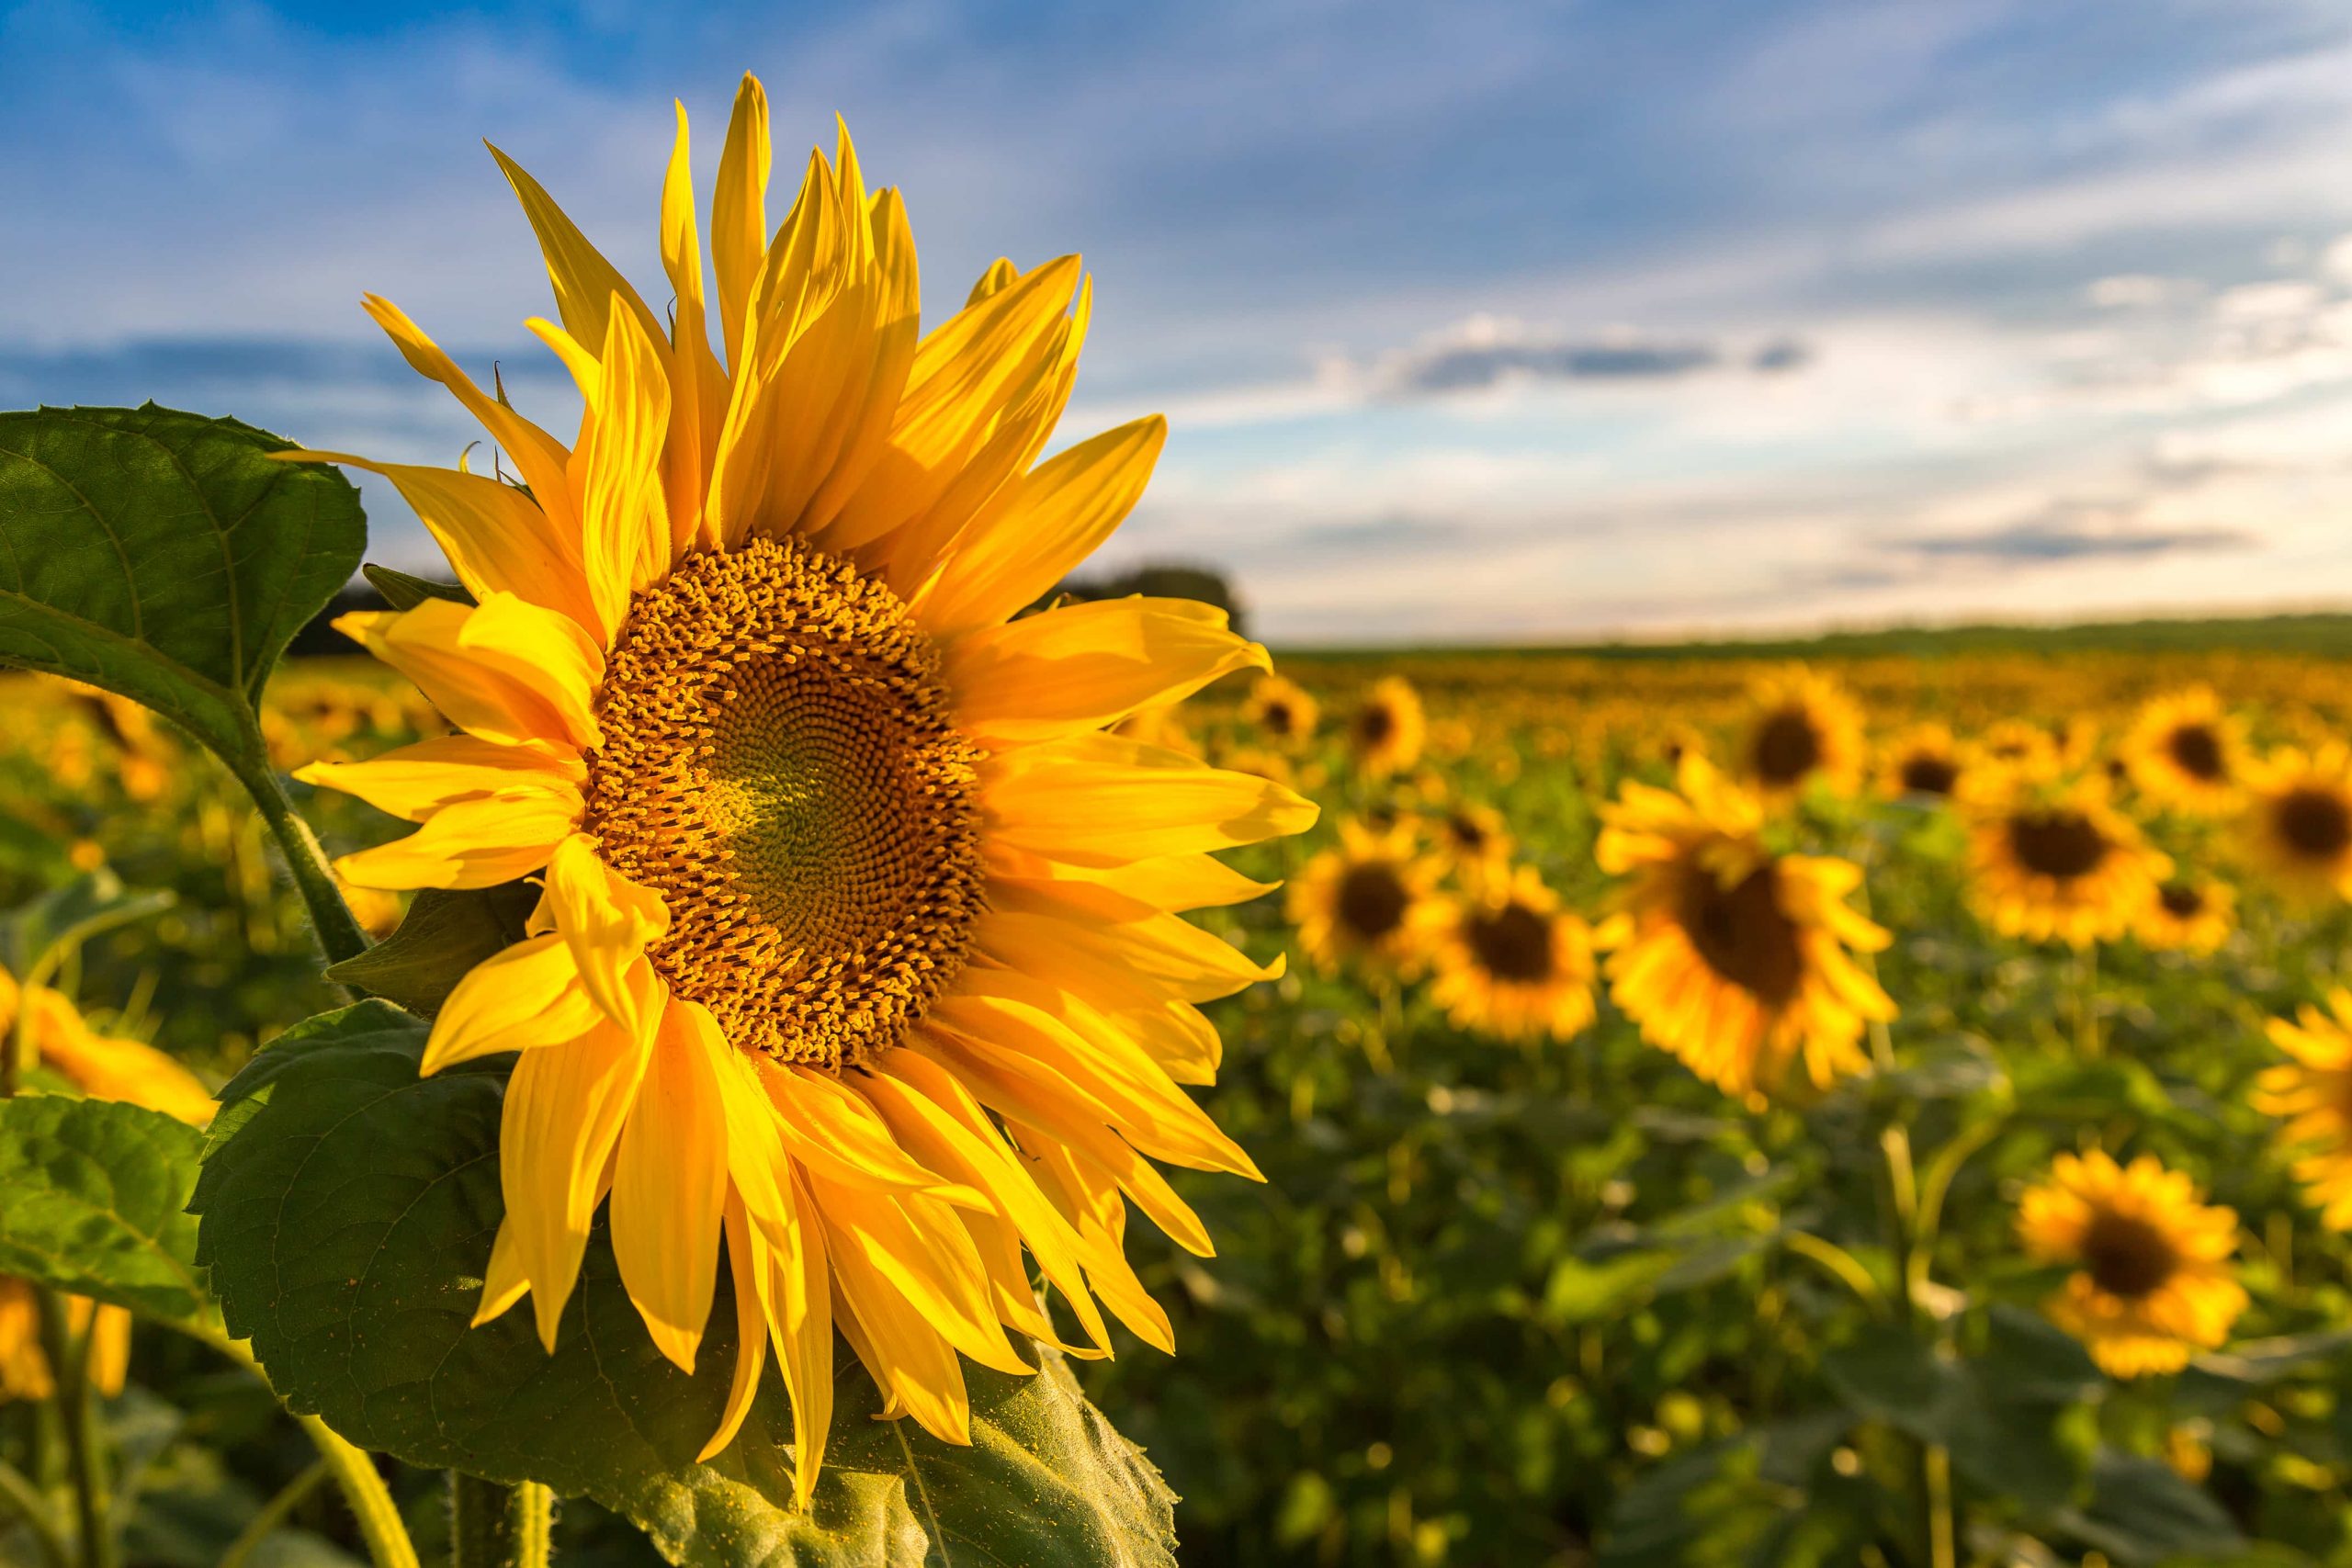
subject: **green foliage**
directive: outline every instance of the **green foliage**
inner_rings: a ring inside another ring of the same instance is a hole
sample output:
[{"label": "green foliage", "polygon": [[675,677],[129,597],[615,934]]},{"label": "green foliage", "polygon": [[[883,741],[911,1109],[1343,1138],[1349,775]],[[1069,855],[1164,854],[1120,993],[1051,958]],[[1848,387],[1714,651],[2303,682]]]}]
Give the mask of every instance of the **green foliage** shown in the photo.
[{"label": "green foliage", "polygon": [[270,460],[288,442],[232,420],[208,418],[147,405],[136,410],[81,408],[0,413],[0,661],[71,677],[128,696],[172,718],[243,773],[266,766],[256,716],[262,688],[284,646],[358,566],[366,531],[356,489],[333,468]]},{"label": "green foliage", "polygon": [[424,1025],[379,1001],[309,1021],[256,1058],[232,1084],[196,1195],[203,1247],[231,1332],[247,1337],[283,1397],[357,1442],[413,1462],[589,1495],[636,1521],[673,1562],[695,1565],[946,1564],[974,1560],[1146,1567],[1172,1563],[1171,1495],[1144,1458],[1085,1403],[1067,1368],[1046,1349],[1039,1376],[1015,1379],[972,1369],[973,1446],[942,1445],[901,1421],[880,1421],[881,1399],[869,1378],[844,1357],[831,1447],[811,1513],[791,1511],[790,1410],[772,1372],[738,1441],[707,1465],[694,1457],[718,1422],[736,1350],[731,1301],[723,1288],[694,1376],[677,1371],[651,1345],[599,1235],[550,1357],[541,1350],[525,1311],[469,1328],[502,1206],[495,1150],[503,1075],[482,1065],[420,1079]]},{"label": "green foliage", "polygon": [[435,1013],[460,978],[476,964],[523,938],[525,922],[538,896],[537,888],[517,881],[484,890],[420,891],[393,934],[364,953],[328,967],[325,975],[331,979],[366,990],[427,1018]]},{"label": "green foliage", "polygon": [[168,1116],[133,1105],[53,1096],[28,1096],[0,1100],[0,1272],[164,1319],[196,1319],[206,1311],[204,1285],[196,1261],[197,1224],[183,1208],[196,1178],[202,1134]]}]

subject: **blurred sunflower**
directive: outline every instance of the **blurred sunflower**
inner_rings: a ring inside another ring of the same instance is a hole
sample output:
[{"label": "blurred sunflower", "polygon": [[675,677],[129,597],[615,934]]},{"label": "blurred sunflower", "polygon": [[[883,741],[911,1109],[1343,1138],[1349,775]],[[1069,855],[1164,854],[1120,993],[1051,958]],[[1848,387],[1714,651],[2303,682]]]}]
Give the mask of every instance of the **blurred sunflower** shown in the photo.
[{"label": "blurred sunflower", "polygon": [[1767,798],[1784,797],[1819,783],[1838,794],[1850,793],[1859,784],[1865,762],[1860,709],[1841,685],[1828,677],[1800,668],[1761,679],[1750,691],[1753,716],[1739,752],[1744,777]]},{"label": "blurred sunflower", "polygon": [[2109,806],[2103,781],[2086,777],[2064,785],[2017,773],[2007,777],[1971,811],[1968,858],[1971,896],[1984,919],[2004,935],[2036,941],[2059,940],[2079,947],[2121,935],[2155,897],[2158,883],[2172,871],[2169,860],[2145,844],[2138,829]]},{"label": "blurred sunflower", "polygon": [[[202,1127],[217,1109],[210,1091],[175,1058],[140,1041],[99,1034],[64,995],[45,987],[23,987],[6,969],[0,967],[0,1050],[20,1039],[34,1066],[51,1071],[85,1097],[136,1104]],[[40,1318],[34,1288],[20,1279],[0,1274],[0,1400],[47,1398],[55,1389],[53,1371],[41,1346]],[[88,1337],[88,1375],[93,1386],[110,1397],[120,1393],[128,1373],[131,1325],[130,1312],[77,1296],[62,1297],[70,1334]]]},{"label": "blurred sunflower", "polygon": [[1928,722],[1912,727],[1883,749],[1879,786],[1881,794],[1894,799],[1932,800],[1949,799],[1959,794],[1967,770],[1963,753],[1946,726]]},{"label": "blurred sunflower", "polygon": [[1426,829],[1436,854],[1446,869],[1457,875],[1470,875],[1510,859],[1514,842],[1507,821],[1499,811],[1480,803],[1458,800],[1443,811],[1426,818]]},{"label": "blurred sunflower", "polygon": [[1312,858],[1293,882],[1287,898],[1288,913],[1305,953],[1318,970],[1329,975],[1352,965],[1378,974],[1412,974],[1419,968],[1424,955],[1426,907],[1437,878],[1437,866],[1419,852],[1410,824],[1400,822],[1384,829],[1350,820],[1340,825],[1340,841]]},{"label": "blurred sunflower", "polygon": [[2199,815],[2218,815],[2234,806],[2245,757],[2243,725],[2227,712],[2211,689],[2201,685],[2154,699],[2143,708],[2124,739],[2120,754],[2136,786],[2153,800]]},{"label": "blurred sunflower", "polygon": [[1241,710],[1243,718],[1270,744],[1284,747],[1299,744],[1313,736],[1321,710],[1313,696],[1299,685],[1278,674],[1269,673],[1261,676],[1253,684]]},{"label": "blurred sunflower", "polygon": [[2335,742],[2309,750],[2286,749],[2271,753],[2247,769],[2247,800],[2241,822],[2241,836],[2249,857],[2289,898],[2311,904],[2352,896],[2352,751]]},{"label": "blurred sunflower", "polygon": [[811,156],[797,199],[769,240],[767,104],[747,76],[720,156],[710,228],[716,298],[707,298],[683,109],[662,200],[661,245],[672,307],[651,309],[523,170],[497,155],[540,239],[563,323],[530,322],[579,381],[584,417],[571,448],[479,387],[392,305],[368,302],[407,359],[486,423],[526,482],[308,452],[386,474],[413,504],[477,602],[345,616],[337,625],[417,683],[463,733],[302,775],[424,824],[416,834],[338,863],[362,886],[469,888],[543,877],[527,938],[473,968],[434,1020],[424,1071],[517,1048],[499,1145],[505,1209],[479,1305],[485,1321],[528,1296],[550,1346],[605,1196],[621,1281],[662,1354],[690,1369],[702,1341],[724,1236],[740,1334],[733,1391],[706,1455],[732,1440],[773,1345],[797,1416],[796,1490],[805,1505],[830,1425],[836,1325],[899,1412],[948,1442],[970,1439],[961,1356],[1010,1373],[1032,1369],[1006,1330],[1057,1341],[1019,1256],[1023,1243],[1099,1351],[1112,1343],[1096,1298],[1148,1343],[1170,1348],[1170,1323],[1121,1256],[1125,1195],[1189,1249],[1209,1250],[1202,1225],[1144,1160],[1257,1175],[1181,1087],[1213,1076],[1217,1037],[1193,1004],[1272,975],[1179,916],[1262,892],[1207,852],[1304,829],[1316,807],[1272,784],[1105,731],[1267,658],[1203,604],[1137,597],[1021,613],[1107,538],[1140,495],[1165,425],[1141,419],[1036,462],[1068,399],[1091,299],[1077,259],[989,267],[959,313],[920,331],[914,249],[898,193],[867,190],[850,140]]},{"label": "blurred sunflower", "polygon": [[2143,1155],[2123,1168],[2101,1151],[2081,1156],[2059,1153],[2044,1180],[2027,1190],[2020,1201],[2018,1234],[2025,1249],[2038,1263],[2073,1265],[2075,1269],[2043,1308],[2052,1321],[2084,1342],[2101,1370],[2121,1379],[2184,1368],[2192,1350],[2220,1347],[2249,1301],[2228,1261],[2235,1247],[2236,1215],[2227,1207],[2204,1205],[2189,1178]]},{"label": "blurred sunflower", "polygon": [[1426,720],[1419,696],[1410,682],[1398,676],[1386,676],[1374,683],[1350,716],[1347,731],[1348,745],[1359,768],[1373,777],[1387,777],[1411,767],[1419,758],[1426,733]]},{"label": "blurred sunflower", "polygon": [[1987,727],[1976,739],[1974,749],[1984,762],[2003,773],[2043,777],[2062,770],[2066,759],[2057,738],[2043,728],[2018,719],[2001,719]]},{"label": "blurred sunflower", "polygon": [[1753,795],[1722,778],[1702,757],[1685,756],[1674,793],[1627,780],[1616,802],[1603,807],[1596,857],[1603,872],[1629,877],[1594,941],[1611,953],[1605,966],[1613,999],[1651,1041],[1729,1093],[1780,1089],[1801,1059],[1804,1077],[1817,1089],[1867,1065],[1859,1043],[1868,1021],[1894,1018],[1895,1005],[1849,953],[1881,951],[1891,938],[1845,901],[1861,882],[1860,867],[1843,860],[1774,853],[1761,840],[1762,809]]},{"label": "blurred sunflower", "polygon": [[2234,927],[2234,890],[2228,885],[2212,878],[2175,876],[2164,880],[2135,919],[2132,931],[2143,946],[2155,951],[2175,951],[2201,955],[2212,953],[2225,942]]},{"label": "blurred sunflower", "polygon": [[1532,867],[1512,871],[1488,866],[1475,874],[1464,895],[1438,902],[1430,918],[1434,962],[1432,995],[1456,1026],[1511,1040],[1567,1039],[1588,1025],[1594,1016],[1594,962],[1589,931],[1581,918],[1562,909],[1558,899]]},{"label": "blurred sunflower", "polygon": [[2290,1059],[2264,1070],[2252,1101],[2260,1112],[2284,1120],[2279,1141],[2296,1153],[2293,1171],[2329,1229],[2352,1231],[2352,991],[2339,987],[2329,994],[2327,1012],[2306,1004],[2294,1020],[2274,1019],[2267,1025],[2268,1037]]}]

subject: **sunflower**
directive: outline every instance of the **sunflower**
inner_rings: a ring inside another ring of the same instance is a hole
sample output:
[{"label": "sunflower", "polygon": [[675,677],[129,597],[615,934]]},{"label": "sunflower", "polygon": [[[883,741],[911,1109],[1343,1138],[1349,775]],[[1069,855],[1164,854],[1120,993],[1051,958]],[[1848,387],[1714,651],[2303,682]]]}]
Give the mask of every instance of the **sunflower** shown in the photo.
[{"label": "sunflower", "polygon": [[2297,1151],[2294,1171],[2328,1228],[2352,1231],[2352,991],[2338,987],[2330,993],[2327,1011],[2305,1005],[2293,1021],[2276,1018],[2267,1026],[2269,1038],[2290,1060],[2263,1071],[2252,1102],[2263,1113],[2283,1119],[2280,1142]]},{"label": "sunflower", "polygon": [[745,78],[718,167],[707,296],[683,110],[661,206],[668,310],[650,308],[522,169],[496,154],[540,239],[563,321],[530,323],[580,383],[584,415],[570,448],[474,383],[394,306],[368,302],[407,359],[482,420],[525,482],[311,452],[386,475],[413,504],[475,600],[344,616],[337,625],[421,687],[460,733],[302,774],[423,824],[414,834],[338,863],[348,881],[390,889],[542,884],[526,937],[469,972],[433,1021],[424,1071],[516,1049],[499,1145],[505,1210],[478,1306],[486,1322],[527,1296],[550,1347],[604,1199],[621,1280],[661,1352],[691,1370],[713,1301],[723,1235],[740,1333],[732,1391],[706,1455],[739,1430],[773,1343],[797,1419],[796,1491],[806,1504],[830,1427],[836,1325],[899,1413],[952,1443],[970,1440],[962,1358],[1011,1373],[1033,1369],[1007,1331],[1056,1341],[1020,1256],[1023,1244],[1098,1352],[1111,1350],[1102,1307],[1164,1350],[1170,1325],[1122,1257],[1125,1194],[1188,1249],[1208,1251],[1203,1226],[1145,1161],[1258,1175],[1181,1087],[1212,1078],[1219,1043],[1196,1004],[1272,975],[1179,916],[1262,893],[1208,852],[1304,829],[1316,807],[1272,782],[1214,769],[1107,728],[1267,658],[1203,604],[1136,597],[1021,613],[1109,536],[1144,489],[1165,428],[1149,417],[1038,459],[1069,395],[1091,298],[1076,258],[989,268],[957,314],[919,331],[914,250],[898,193],[868,190],[845,132],[768,239],[766,101]]},{"label": "sunflower", "polygon": [[1948,800],[1960,794],[1968,771],[1966,757],[1946,726],[1930,723],[1912,727],[1883,750],[1879,791],[1888,798],[1924,801]]},{"label": "sunflower", "polygon": [[2155,951],[2175,951],[2201,955],[2212,953],[2225,942],[2234,926],[2234,892],[2228,885],[2214,879],[2175,875],[2162,882],[2133,924],[2134,932],[2143,945]]},{"label": "sunflower", "polygon": [[1508,823],[1499,811],[1485,805],[1468,801],[1456,801],[1442,812],[1425,818],[1423,827],[1442,865],[1457,875],[1470,876],[1510,859],[1513,842]]},{"label": "sunflower", "polygon": [[1849,793],[1860,781],[1864,761],[1860,710],[1840,684],[1828,677],[1800,668],[1759,680],[1751,690],[1752,720],[1738,750],[1743,776],[1767,799],[1787,797],[1817,783],[1837,793]]},{"label": "sunflower", "polygon": [[2352,896],[2352,750],[2330,742],[2310,751],[2290,748],[2271,753],[2247,771],[2247,803],[2240,824],[2247,853],[2290,898],[2311,904]]},{"label": "sunflower", "polygon": [[1384,778],[1410,768],[1419,758],[1426,734],[1426,719],[1419,697],[1413,686],[1400,676],[1387,676],[1374,683],[1349,718],[1346,737],[1358,766],[1372,777]]},{"label": "sunflower", "polygon": [[1424,956],[1428,907],[1438,869],[1419,852],[1411,824],[1400,820],[1385,829],[1349,820],[1340,824],[1340,842],[1311,858],[1295,880],[1288,895],[1288,914],[1309,961],[1328,975],[1352,964],[1383,975],[1417,972]]},{"label": "sunflower", "polygon": [[2119,1379],[2179,1371],[2194,1349],[2220,1347],[2248,1302],[2228,1262],[2235,1246],[2236,1215],[2227,1207],[2204,1205],[2187,1174],[2166,1170],[2150,1155],[2121,1167],[2103,1152],[2057,1155],[2046,1179],[2026,1190],[2020,1201],[2018,1234],[2024,1248],[2037,1262],[2075,1266],[2063,1286],[2044,1304],[2052,1322],[2083,1341],[2101,1369]]},{"label": "sunflower", "polygon": [[[99,1034],[64,995],[45,987],[22,987],[9,971],[0,967],[0,1050],[20,1038],[34,1065],[46,1068],[85,1097],[133,1103],[202,1127],[217,1108],[210,1091],[173,1057],[140,1041]],[[56,1388],[52,1370],[42,1348],[34,1287],[16,1277],[0,1275],[0,1400],[47,1398]],[[62,1297],[67,1330],[77,1338],[87,1336],[88,1375],[93,1386],[110,1397],[120,1393],[127,1377],[131,1327],[130,1312],[77,1296]]]},{"label": "sunflower", "polygon": [[2110,807],[2103,781],[2092,776],[2060,784],[2016,773],[2006,776],[1971,812],[1968,857],[1972,895],[1982,916],[2001,934],[2035,941],[2061,940],[2078,947],[2120,936],[2139,916],[2172,869],[2168,858],[2146,846],[2137,828]]},{"label": "sunflower", "polygon": [[2060,771],[2066,760],[2058,739],[2049,730],[2019,719],[2002,719],[1988,727],[1975,741],[1975,750],[1984,762],[2002,773],[2043,777]]},{"label": "sunflower", "polygon": [[1314,697],[1299,685],[1275,673],[1262,674],[1252,686],[1241,710],[1243,718],[1253,727],[1265,742],[1279,747],[1292,747],[1313,737],[1320,709]]},{"label": "sunflower", "polygon": [[1843,860],[1774,853],[1762,842],[1760,804],[1694,754],[1682,761],[1675,793],[1627,780],[1617,801],[1604,807],[1596,857],[1603,872],[1630,877],[1594,940],[1611,952],[1606,965],[1612,998],[1650,1041],[1728,1093],[1746,1094],[1781,1088],[1801,1057],[1804,1077],[1817,1089],[1866,1066],[1859,1043],[1868,1021],[1892,1020],[1895,1005],[1849,953],[1881,951],[1891,938],[1845,901],[1862,881],[1860,867]]},{"label": "sunflower", "polygon": [[2121,754],[2134,784],[2152,799],[2199,815],[2219,815],[2234,805],[2245,758],[2243,726],[2224,709],[2211,689],[2201,685],[2150,701],[2143,709],[2123,740]]},{"label": "sunflower", "polygon": [[1489,867],[1476,874],[1465,895],[1439,902],[1430,919],[1434,955],[1433,996],[1456,1026],[1516,1041],[1570,1038],[1592,1021],[1594,966],[1590,932],[1582,919],[1566,911],[1532,867],[1510,871]]}]

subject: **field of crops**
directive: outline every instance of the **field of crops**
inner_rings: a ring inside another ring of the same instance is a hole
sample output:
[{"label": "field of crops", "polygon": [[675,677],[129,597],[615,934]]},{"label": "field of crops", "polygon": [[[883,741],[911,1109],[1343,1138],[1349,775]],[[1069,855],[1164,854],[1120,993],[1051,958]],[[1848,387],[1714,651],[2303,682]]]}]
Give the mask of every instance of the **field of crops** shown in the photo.
[{"label": "field of crops", "polygon": [[[1207,1008],[1224,1040],[1216,1085],[1194,1093],[1267,1178],[1170,1173],[1216,1247],[1197,1258],[1146,1223],[1127,1226],[1128,1254],[1173,1323],[1173,1359],[1124,1334],[1078,1378],[1173,1486],[1187,1563],[2318,1563],[2352,1562],[2351,1250],[2352,1000],[2327,1011],[2352,944],[2352,699],[2335,659],[2301,651],[2060,649],[2013,637],[2004,646],[1814,659],[1486,655],[1289,660],[1125,722],[1127,734],[1290,784],[1323,808],[1313,830],[1226,857],[1268,890],[1193,917],[1283,974]],[[51,969],[85,1038],[147,1041],[214,1087],[287,1027],[331,1005],[302,911],[234,780],[130,703],[39,677],[7,677],[0,769],[0,897],[14,943],[102,908]],[[207,1568],[241,1545],[254,1563],[337,1563],[358,1540],[300,1433],[209,1345],[141,1327],[116,1366],[104,1334],[80,1335],[111,1440],[123,1562]],[[359,661],[308,660],[279,673],[264,729],[277,768],[370,755],[442,727],[405,683]],[[55,1495],[70,1458],[28,1292],[0,1299],[1,1454],[13,1485]],[[648,1561],[633,1531],[585,1501],[560,1512],[565,1562]],[[390,839],[400,825],[345,796],[303,790],[298,803],[338,853]],[[391,1490],[427,1551],[448,1531],[438,1478],[394,1465]],[[379,935],[400,924],[401,899],[355,892],[354,912]],[[40,1543],[0,1522],[0,1561],[36,1562]],[[70,1038],[34,1080],[74,1077]]]}]

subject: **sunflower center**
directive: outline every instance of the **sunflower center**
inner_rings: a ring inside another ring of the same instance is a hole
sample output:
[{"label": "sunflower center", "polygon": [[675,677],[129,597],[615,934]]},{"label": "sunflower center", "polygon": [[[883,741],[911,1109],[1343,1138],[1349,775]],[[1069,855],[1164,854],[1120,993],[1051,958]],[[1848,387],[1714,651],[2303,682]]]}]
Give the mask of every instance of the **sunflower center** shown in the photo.
[{"label": "sunflower center", "polygon": [[1912,755],[1904,761],[1900,773],[1901,784],[1906,793],[1938,796],[1950,795],[1956,785],[1960,770],[1949,758],[1923,753]]},{"label": "sunflower center", "polygon": [[1474,853],[1481,851],[1487,845],[1487,830],[1474,819],[1459,814],[1449,816],[1447,826],[1448,831],[1456,848],[1464,852]]},{"label": "sunflower center", "polygon": [[1554,970],[1551,924],[1541,913],[1513,901],[1490,913],[1474,914],[1465,924],[1465,937],[1481,967],[1497,979],[1519,984],[1536,985],[1551,979]]},{"label": "sunflower center", "polygon": [[1393,934],[1401,924],[1410,900],[1408,890],[1394,867],[1384,862],[1365,862],[1350,866],[1341,878],[1335,901],[1339,921],[1361,941],[1376,941]]},{"label": "sunflower center", "polygon": [[1385,703],[1373,703],[1358,711],[1354,722],[1355,738],[1360,746],[1368,749],[1382,745],[1391,738],[1396,727],[1396,716]]},{"label": "sunflower center", "polygon": [[2109,849],[2107,839],[2088,818],[2078,812],[2060,809],[2027,813],[2012,819],[2007,827],[2010,843],[2019,863],[2030,873],[2066,882],[2088,874],[2101,863]]},{"label": "sunflower center", "polygon": [[2188,723],[2174,728],[2168,737],[2168,750],[2173,761],[2184,773],[2202,782],[2217,782],[2224,776],[2224,763],[2219,737],[2207,726]]},{"label": "sunflower center", "polygon": [[2301,786],[2287,793],[2275,807],[2278,831],[2290,848],[2313,860],[2333,859],[2352,845],[2352,812],[2342,798],[2330,791]]},{"label": "sunflower center", "polygon": [[1269,703],[1261,711],[1261,722],[1269,731],[1279,736],[1287,736],[1293,728],[1293,714],[1289,705],[1280,702]]},{"label": "sunflower center", "polygon": [[2114,1295],[2130,1299],[2144,1297],[2165,1284],[2178,1265],[2177,1254],[2162,1231],[2143,1218],[2109,1212],[2100,1212],[2090,1221],[2082,1242],[2083,1260],[2095,1286]]},{"label": "sunflower center", "polygon": [[707,1006],[733,1043],[779,1060],[841,1067],[897,1042],[964,964],[980,903],[974,748],[953,728],[934,655],[887,586],[799,544],[759,539],[741,549],[688,556],[662,587],[640,592],[616,635],[598,709],[605,740],[590,758],[585,823],[616,871],[663,895],[673,924],[648,956],[677,994]]},{"label": "sunflower center", "polygon": [[1757,774],[1768,784],[1781,785],[1794,783],[1810,772],[1820,762],[1822,748],[1819,735],[1809,716],[1800,707],[1780,709],[1766,718],[1758,730],[1752,750]]},{"label": "sunflower center", "polygon": [[2184,919],[2195,916],[2204,908],[2204,897],[2200,891],[2190,886],[2179,884],[2167,884],[2160,888],[2158,897],[2163,908],[2173,917]]},{"label": "sunflower center", "polygon": [[1780,1007],[1795,998],[1804,970],[1798,927],[1781,908],[1776,871],[1769,863],[1726,888],[1708,868],[1691,864],[1683,874],[1679,921],[1702,959],[1723,979],[1749,992],[1769,1006]]}]

